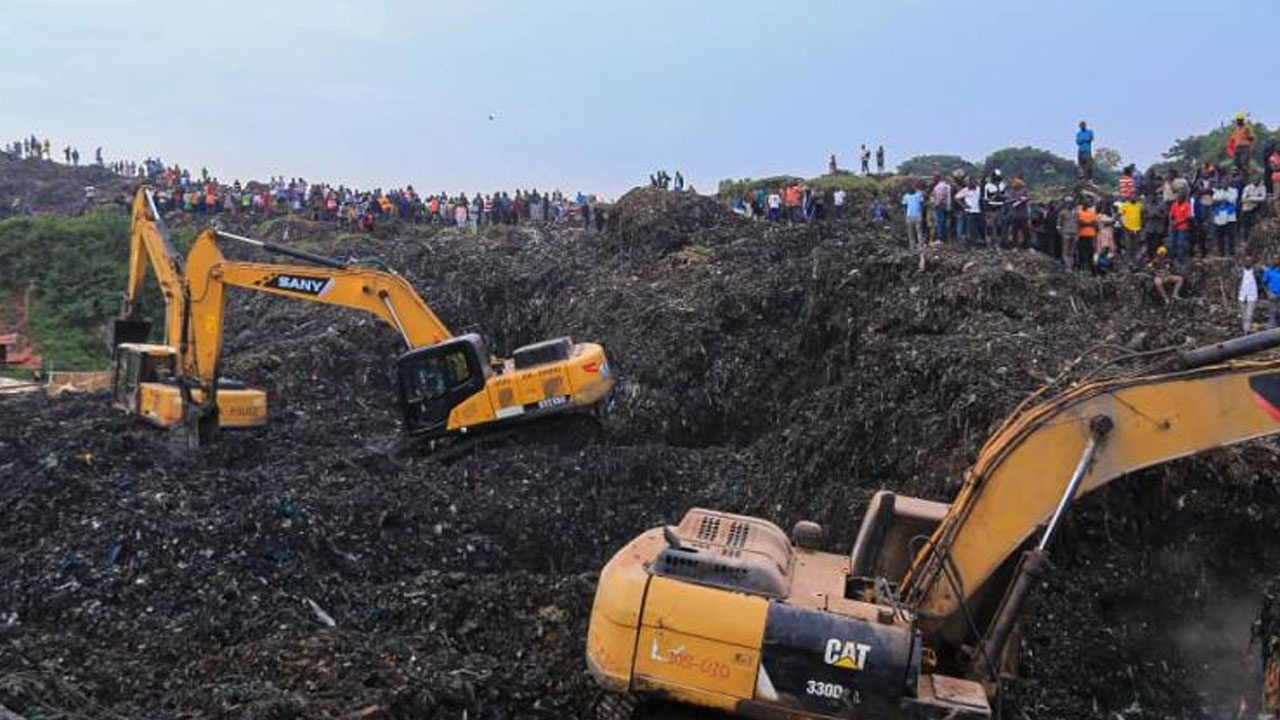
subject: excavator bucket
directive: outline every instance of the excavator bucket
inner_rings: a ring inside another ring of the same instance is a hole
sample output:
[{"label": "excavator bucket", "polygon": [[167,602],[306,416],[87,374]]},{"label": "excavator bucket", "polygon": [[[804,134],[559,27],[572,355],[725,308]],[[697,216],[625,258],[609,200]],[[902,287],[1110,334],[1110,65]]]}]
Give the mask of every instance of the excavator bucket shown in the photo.
[{"label": "excavator bucket", "polygon": [[146,342],[150,336],[151,322],[147,320],[117,319],[113,325],[111,343],[112,347],[125,343],[139,343]]}]

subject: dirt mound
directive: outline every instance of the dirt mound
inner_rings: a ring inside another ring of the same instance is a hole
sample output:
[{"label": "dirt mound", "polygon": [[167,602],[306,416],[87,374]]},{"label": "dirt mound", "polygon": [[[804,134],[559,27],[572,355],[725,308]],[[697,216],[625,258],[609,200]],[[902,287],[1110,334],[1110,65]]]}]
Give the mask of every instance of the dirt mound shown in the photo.
[{"label": "dirt mound", "polygon": [[610,234],[606,242],[612,247],[630,252],[665,254],[685,247],[714,245],[732,238],[735,225],[742,221],[713,198],[692,193],[670,192],[656,188],[636,188],[627,193],[610,208]]},{"label": "dirt mound", "polygon": [[135,186],[135,181],[119,176],[105,168],[93,165],[69,166],[44,160],[28,159],[20,160],[7,153],[0,153],[0,218],[31,212],[55,212],[65,214],[76,214],[85,208],[85,186],[95,186],[97,203],[110,203],[130,199]]},{"label": "dirt mound", "polygon": [[[496,228],[479,235],[405,227],[391,237],[335,236],[321,226],[297,226],[310,247],[341,257],[379,257],[408,276],[454,331],[482,330],[496,354],[561,333],[604,343],[619,379],[615,409],[602,429],[556,426],[521,443],[495,444],[444,466],[413,452],[388,456],[397,439],[393,386],[397,334],[367,316],[262,296],[232,295],[227,371],[270,391],[273,425],[187,457],[156,432],[110,412],[103,397],[5,399],[0,423],[0,500],[7,522],[0,525],[0,655],[0,702],[33,718],[58,715],[313,717],[577,717],[585,712],[593,693],[583,674],[582,646],[596,570],[628,537],[697,505],[764,514],[785,526],[806,516],[826,524],[831,549],[848,548],[869,494],[880,487],[945,500],[990,428],[1026,394],[1070,370],[1083,373],[1148,349],[1216,341],[1234,334],[1234,265],[1211,260],[1196,271],[1185,303],[1160,306],[1141,275],[1073,276],[1036,253],[935,249],[909,254],[885,230],[858,222],[788,227],[740,220],[701,198],[641,189],[618,201],[615,230],[602,234],[577,228]],[[1072,515],[1051,577],[1023,634],[1024,676],[1004,694],[1005,710],[1033,717],[1204,717],[1234,707],[1253,679],[1209,670],[1245,658],[1261,580],[1280,574],[1265,549],[1277,519],[1277,444],[1264,442],[1146,471],[1090,498]]]}]

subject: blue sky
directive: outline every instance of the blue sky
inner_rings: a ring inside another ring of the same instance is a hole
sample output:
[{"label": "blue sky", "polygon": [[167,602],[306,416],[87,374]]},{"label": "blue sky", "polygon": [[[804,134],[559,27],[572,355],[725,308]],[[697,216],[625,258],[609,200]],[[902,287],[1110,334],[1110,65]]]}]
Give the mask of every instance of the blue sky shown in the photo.
[{"label": "blue sky", "polygon": [[1097,129],[1097,146],[1117,148],[1127,162],[1152,163],[1178,137],[1206,131],[1242,108],[1272,127],[1280,120],[1276,0],[1124,2],[1116,0],[952,2],[933,0],[758,2],[754,0],[403,0],[223,0],[212,4],[140,0],[4,0],[0,27],[0,143],[34,132],[89,155],[100,144],[109,158],[159,155],[169,163],[208,167],[222,179],[283,175],[433,191],[529,187],[621,193],[658,167],[681,170],[701,190],[712,190],[721,177],[824,173],[828,152],[851,166],[860,143],[885,144],[891,165],[916,153],[953,153],[977,160],[999,147],[1030,144],[1070,156],[1075,122],[1084,117]]}]

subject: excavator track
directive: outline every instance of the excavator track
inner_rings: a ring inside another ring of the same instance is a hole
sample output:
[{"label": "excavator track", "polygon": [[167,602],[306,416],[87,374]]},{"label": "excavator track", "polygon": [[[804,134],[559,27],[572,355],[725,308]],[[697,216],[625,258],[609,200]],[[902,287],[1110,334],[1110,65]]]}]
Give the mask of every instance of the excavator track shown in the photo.
[{"label": "excavator track", "polygon": [[429,456],[431,460],[445,465],[490,448],[502,447],[510,444],[551,445],[570,450],[601,442],[606,434],[600,418],[595,412],[586,409],[540,417],[536,422],[528,421],[497,427],[481,427],[466,434],[430,439],[407,437],[400,440],[387,452],[393,462],[400,463],[405,457]]}]

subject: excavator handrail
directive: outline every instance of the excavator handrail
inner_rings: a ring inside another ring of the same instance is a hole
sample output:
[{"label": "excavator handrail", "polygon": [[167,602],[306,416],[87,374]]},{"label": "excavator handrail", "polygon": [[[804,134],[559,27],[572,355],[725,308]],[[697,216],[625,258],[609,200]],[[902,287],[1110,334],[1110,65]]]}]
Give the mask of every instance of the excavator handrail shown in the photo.
[{"label": "excavator handrail", "polygon": [[1068,480],[1068,473],[1085,449],[1094,417],[1107,417],[1116,427],[1101,446],[1086,473],[1077,498],[1128,472],[1218,447],[1280,432],[1280,358],[1249,360],[1237,358],[1280,346],[1280,330],[1272,330],[1181,353],[1158,366],[1156,374],[1136,375],[1082,383],[1010,417],[983,445],[946,517],[916,557],[901,585],[902,594],[926,623],[940,623],[960,609],[1049,516]]}]

